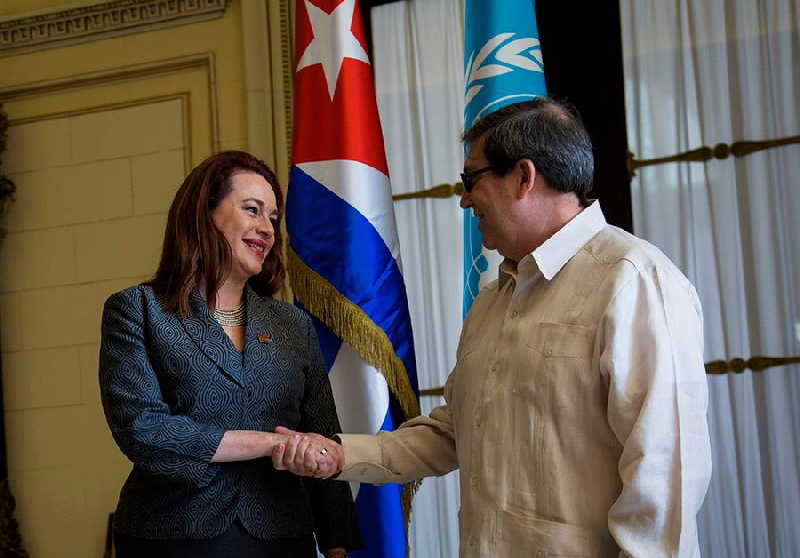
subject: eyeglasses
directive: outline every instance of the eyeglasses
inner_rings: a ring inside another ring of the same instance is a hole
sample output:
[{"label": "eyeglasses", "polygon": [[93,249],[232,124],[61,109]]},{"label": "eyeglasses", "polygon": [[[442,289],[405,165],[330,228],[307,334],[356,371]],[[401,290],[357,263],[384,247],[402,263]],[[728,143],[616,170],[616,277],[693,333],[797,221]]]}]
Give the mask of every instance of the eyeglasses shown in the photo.
[{"label": "eyeglasses", "polygon": [[493,166],[488,166],[483,168],[475,170],[463,172],[460,174],[464,190],[467,193],[471,192],[475,185],[476,179],[479,176],[487,172],[495,170]]}]

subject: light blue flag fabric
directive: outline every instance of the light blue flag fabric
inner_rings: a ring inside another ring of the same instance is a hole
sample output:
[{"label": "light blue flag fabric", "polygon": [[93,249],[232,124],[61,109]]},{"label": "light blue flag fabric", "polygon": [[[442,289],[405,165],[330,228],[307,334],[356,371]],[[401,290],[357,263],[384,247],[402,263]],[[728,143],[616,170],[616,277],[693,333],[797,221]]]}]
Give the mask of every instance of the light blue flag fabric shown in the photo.
[{"label": "light blue flag fabric", "polygon": [[[464,112],[466,129],[483,116],[510,104],[546,95],[542,56],[539,41],[533,0],[465,0],[465,107]],[[479,290],[481,275],[488,271],[488,261],[483,251],[482,236],[477,227],[477,220],[469,210],[464,210],[464,285],[463,314],[465,318]]]}]

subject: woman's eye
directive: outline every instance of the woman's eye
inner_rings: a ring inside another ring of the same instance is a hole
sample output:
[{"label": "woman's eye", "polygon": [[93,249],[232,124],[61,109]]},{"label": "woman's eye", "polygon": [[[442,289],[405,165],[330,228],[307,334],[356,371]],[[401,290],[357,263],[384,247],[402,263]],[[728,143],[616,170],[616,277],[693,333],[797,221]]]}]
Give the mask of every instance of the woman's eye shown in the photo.
[{"label": "woman's eye", "polygon": [[257,215],[258,213],[258,208],[254,206],[248,206],[244,209],[254,215]]}]

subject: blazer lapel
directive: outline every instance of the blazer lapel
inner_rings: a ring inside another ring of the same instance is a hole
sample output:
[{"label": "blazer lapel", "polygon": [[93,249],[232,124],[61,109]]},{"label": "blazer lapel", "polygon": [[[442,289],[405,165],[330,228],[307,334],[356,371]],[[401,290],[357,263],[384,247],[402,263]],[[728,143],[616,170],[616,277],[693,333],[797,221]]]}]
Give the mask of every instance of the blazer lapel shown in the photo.
[{"label": "blazer lapel", "polygon": [[271,331],[269,321],[267,317],[270,302],[264,300],[256,294],[254,290],[248,284],[247,289],[247,321],[244,354],[244,369],[248,370],[257,363],[264,362],[264,357],[270,352],[274,350],[274,341],[273,336],[277,332]]},{"label": "blazer lapel", "polygon": [[182,325],[187,334],[204,354],[212,361],[232,380],[239,385],[243,387],[241,356],[232,347],[231,343],[223,329],[214,319],[209,311],[205,301],[199,292],[195,290],[190,295],[191,315],[181,319]]}]

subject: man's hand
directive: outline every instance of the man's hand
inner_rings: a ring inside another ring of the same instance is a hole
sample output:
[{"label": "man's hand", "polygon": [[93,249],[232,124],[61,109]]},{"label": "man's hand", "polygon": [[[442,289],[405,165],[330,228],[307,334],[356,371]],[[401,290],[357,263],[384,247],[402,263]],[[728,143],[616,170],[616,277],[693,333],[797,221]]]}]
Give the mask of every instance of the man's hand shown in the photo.
[{"label": "man's hand", "polygon": [[346,548],[331,548],[326,551],[326,558],[347,558]]},{"label": "man's hand", "polygon": [[327,478],[339,473],[344,465],[344,452],[341,445],[330,439],[315,433],[302,434],[283,427],[276,427],[275,433],[286,436],[286,443],[277,445],[272,452],[273,467],[277,470],[287,470],[297,475],[319,478]]}]

